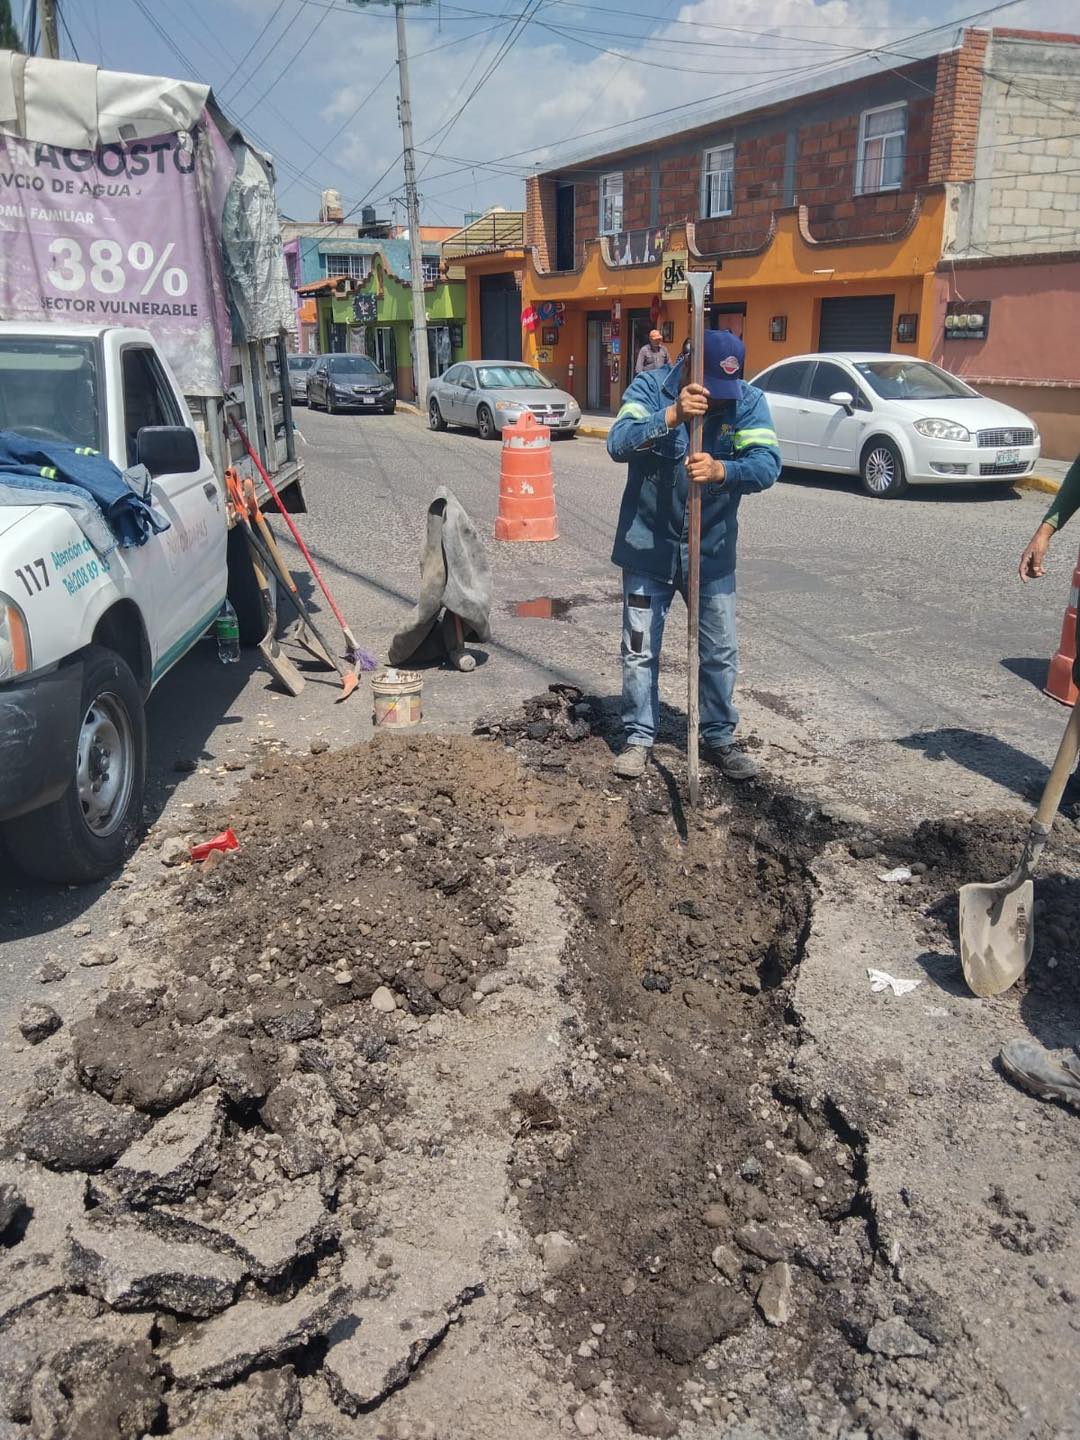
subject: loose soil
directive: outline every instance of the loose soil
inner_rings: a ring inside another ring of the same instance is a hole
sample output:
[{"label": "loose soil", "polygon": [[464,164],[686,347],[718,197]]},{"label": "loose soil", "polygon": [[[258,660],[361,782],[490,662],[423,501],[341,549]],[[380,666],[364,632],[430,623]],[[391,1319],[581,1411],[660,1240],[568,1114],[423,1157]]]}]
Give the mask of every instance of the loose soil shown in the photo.
[{"label": "loose soil", "polygon": [[[64,1180],[80,1245],[28,1268],[35,1213],[13,1202],[0,1267],[21,1298],[0,1317],[0,1344],[18,1345],[22,1367],[0,1391],[0,1434],[98,1436],[254,1434],[328,1440],[340,1435],[540,1440],[556,1433],[898,1437],[1002,1434],[1013,1418],[942,1299],[904,1283],[886,1250],[867,1183],[867,1136],[824,1086],[807,1087],[799,1062],[806,1038],[794,996],[824,858],[839,873],[917,866],[912,884],[879,888],[935,953],[951,950],[957,883],[1006,874],[1022,841],[1023,816],[928,824],[906,837],[873,832],[760,782],[737,791],[708,776],[701,810],[682,811],[680,758],[665,750],[638,786],[612,782],[604,715],[566,686],[465,738],[386,738],[334,753],[300,757],[266,749],[227,812],[196,812],[193,838],[234,827],[241,851],[154,874],[126,902],[127,947],[95,1012],[45,1041],[34,1084],[7,1125],[3,1182]],[[1023,1001],[1063,1038],[1080,1017],[1075,967],[1061,964],[1080,929],[1080,842],[1064,834],[1040,889],[1036,956]],[[97,1227],[141,1227],[162,1246],[199,1245],[200,1273],[128,1275],[116,1259],[87,1261]],[[63,1116],[84,1127],[92,1100],[95,1146],[74,1145]],[[950,1380],[927,1385],[923,1358],[935,1351]],[[98,1345],[104,1368],[80,1362]]]}]

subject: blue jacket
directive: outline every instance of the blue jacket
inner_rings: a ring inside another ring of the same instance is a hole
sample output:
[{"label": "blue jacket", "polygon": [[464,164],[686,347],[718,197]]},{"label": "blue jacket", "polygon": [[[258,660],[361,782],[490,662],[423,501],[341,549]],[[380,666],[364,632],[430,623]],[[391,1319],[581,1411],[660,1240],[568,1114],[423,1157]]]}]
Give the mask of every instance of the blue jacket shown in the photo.
[{"label": "blue jacket", "polygon": [[[642,373],[629,385],[606,444],[612,460],[629,464],[629,474],[620,509],[612,560],[620,568],[674,582],[681,557],[682,575],[688,574],[687,497],[689,483],[685,466],[689,442],[688,426],[666,427],[665,411],[678,397],[682,366]],[[727,402],[705,417],[703,447],[709,454],[726,462],[726,481],[702,486],[701,579],[710,580],[733,573],[736,567],[737,513],[741,495],[771,488],[781,471],[781,456],[766,399],[761,391],[743,382],[740,400]]]},{"label": "blue jacket", "polygon": [[74,487],[88,496],[98,507],[121,548],[143,545],[154,534],[170,529],[169,522],[131,489],[122,472],[106,457],[88,447],[76,447],[62,442],[31,440],[15,431],[0,430],[0,479],[15,486],[21,485],[36,490],[53,481],[61,488]]}]

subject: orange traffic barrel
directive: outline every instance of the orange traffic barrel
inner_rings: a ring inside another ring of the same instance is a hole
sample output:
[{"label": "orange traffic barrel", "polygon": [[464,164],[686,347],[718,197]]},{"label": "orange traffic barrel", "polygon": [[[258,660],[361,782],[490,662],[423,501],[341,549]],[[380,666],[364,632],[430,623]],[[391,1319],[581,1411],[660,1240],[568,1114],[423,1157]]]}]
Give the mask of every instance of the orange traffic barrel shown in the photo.
[{"label": "orange traffic barrel", "polygon": [[496,541],[548,541],[558,539],[558,524],[554,499],[550,433],[549,428],[537,421],[531,412],[527,412],[516,422],[504,427],[501,463],[499,504],[495,532]]},{"label": "orange traffic barrel", "polygon": [[1070,595],[1063,621],[1058,651],[1051,660],[1045,692],[1053,698],[1070,706],[1077,702],[1078,688],[1074,678],[1074,668],[1077,657],[1077,616],[1080,605],[1080,555],[1073,575]]}]

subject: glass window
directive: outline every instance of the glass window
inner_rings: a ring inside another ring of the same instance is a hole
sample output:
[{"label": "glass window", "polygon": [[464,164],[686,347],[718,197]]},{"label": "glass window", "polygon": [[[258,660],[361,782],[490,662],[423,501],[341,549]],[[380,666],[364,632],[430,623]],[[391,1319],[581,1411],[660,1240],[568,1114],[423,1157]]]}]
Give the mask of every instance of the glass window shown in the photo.
[{"label": "glass window", "polygon": [[810,362],[801,361],[785,363],[778,365],[758,379],[757,384],[768,393],[797,396],[802,394]]},{"label": "glass window", "polygon": [[157,356],[153,350],[145,347],[130,346],[123,349],[121,362],[126,443],[129,464],[136,464],[138,432],[145,427],[174,426],[182,423],[175,401]]},{"label": "glass window", "polygon": [[714,218],[731,214],[733,202],[734,145],[727,145],[704,151],[702,186],[702,214],[704,218]]},{"label": "glass window", "polygon": [[978,398],[977,393],[952,375],[925,361],[901,359],[854,362],[854,368],[867,382],[876,394],[885,399],[907,399],[925,401],[939,399]]},{"label": "glass window", "polygon": [[459,383],[466,389],[472,390],[477,388],[474,372],[469,366],[462,366],[460,376]]},{"label": "glass window", "polygon": [[600,183],[600,234],[619,233],[623,228],[623,174],[619,172],[602,176]]},{"label": "glass window", "polygon": [[371,359],[365,356],[349,354],[334,355],[329,362],[330,373],[335,376],[371,376],[380,374],[378,367]]},{"label": "glass window", "polygon": [[858,388],[853,379],[839,366],[833,363],[818,361],[807,398],[827,402],[832,394],[842,391],[857,396]]},{"label": "glass window", "polygon": [[290,371],[297,371],[304,372],[310,370],[315,363],[315,357],[310,355],[290,355],[288,358],[288,367]]},{"label": "glass window", "polygon": [[461,372],[463,367],[455,365],[449,368],[442,376],[444,382],[452,384],[461,384]]},{"label": "glass window", "polygon": [[438,282],[440,275],[440,263],[437,257],[422,257],[422,277],[425,284],[433,284]]},{"label": "glass window", "polygon": [[900,188],[903,176],[906,135],[906,104],[901,103],[886,107],[866,111],[861,115],[855,193],[866,193]]},{"label": "glass window", "polygon": [[329,277],[336,277],[343,276],[362,279],[370,272],[371,264],[370,256],[359,254],[331,254],[323,257],[325,264],[325,274]]},{"label": "glass window", "polygon": [[555,388],[552,383],[538,371],[528,366],[504,365],[506,366],[483,366],[478,369],[479,387],[485,389],[540,388]]},{"label": "glass window", "polygon": [[95,347],[91,341],[63,341],[46,338],[4,337],[0,339],[0,430],[13,430],[31,439],[54,440],[102,450],[99,410],[98,376]]}]

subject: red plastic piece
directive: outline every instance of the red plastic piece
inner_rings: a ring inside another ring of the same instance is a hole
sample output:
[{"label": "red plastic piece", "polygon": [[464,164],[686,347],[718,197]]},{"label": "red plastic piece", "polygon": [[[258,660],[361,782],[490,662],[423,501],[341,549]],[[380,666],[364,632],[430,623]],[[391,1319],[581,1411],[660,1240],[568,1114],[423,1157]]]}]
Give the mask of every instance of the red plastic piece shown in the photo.
[{"label": "red plastic piece", "polygon": [[230,827],[209,840],[192,846],[190,852],[191,860],[196,861],[203,861],[212,851],[230,851],[239,849],[240,845],[234,830]]}]

